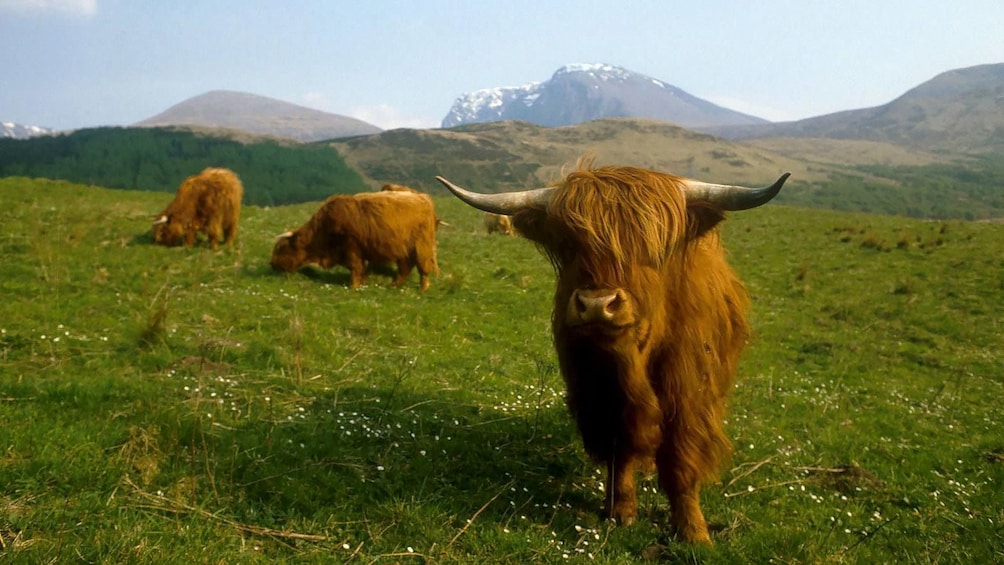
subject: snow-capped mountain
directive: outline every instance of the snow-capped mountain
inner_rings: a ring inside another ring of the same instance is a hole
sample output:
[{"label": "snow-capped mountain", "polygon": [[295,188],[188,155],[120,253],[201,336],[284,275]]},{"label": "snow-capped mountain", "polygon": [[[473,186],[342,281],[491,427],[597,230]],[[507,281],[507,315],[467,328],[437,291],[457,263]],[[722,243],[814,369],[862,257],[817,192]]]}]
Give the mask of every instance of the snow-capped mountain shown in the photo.
[{"label": "snow-capped mountain", "polygon": [[491,88],[468,93],[457,99],[442,123],[442,127],[447,128],[463,124],[505,120],[521,120],[545,126],[572,125],[601,118],[620,117],[644,118],[669,122],[687,128],[768,123],[763,119],[730,110],[693,96],[665,82],[615,66],[602,64],[574,64],[559,68],[549,80],[516,87]]},{"label": "snow-capped mountain", "polygon": [[11,138],[20,139],[43,135],[52,134],[52,129],[36,126],[28,126],[10,122],[0,122],[0,137],[5,138]]}]

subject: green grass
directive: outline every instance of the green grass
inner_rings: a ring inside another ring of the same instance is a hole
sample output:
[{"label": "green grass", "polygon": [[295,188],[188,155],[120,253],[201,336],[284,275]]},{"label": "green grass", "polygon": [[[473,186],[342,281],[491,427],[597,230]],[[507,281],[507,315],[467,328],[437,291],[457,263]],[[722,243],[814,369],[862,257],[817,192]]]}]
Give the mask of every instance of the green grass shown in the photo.
[{"label": "green grass", "polygon": [[417,291],[417,276],[395,291],[388,273],[372,274],[368,286],[351,292],[344,269],[277,275],[267,266],[274,235],[305,222],[317,204],[245,209],[236,248],[219,251],[153,246],[149,220],[164,204],[165,195],[94,188],[42,180],[0,179],[0,560],[15,562],[148,562],[559,563],[571,561],[630,563],[654,559],[691,563],[987,563],[1004,559],[1004,408],[1004,306],[1004,225],[931,222],[773,206],[731,216],[725,227],[726,246],[753,296],[754,339],[743,360],[728,427],[737,447],[732,463],[704,493],[704,511],[715,527],[713,548],[686,547],[667,537],[667,507],[653,480],[642,481],[640,521],[629,528],[614,528],[600,518],[602,472],[585,457],[565,410],[548,329],[553,275],[547,263],[526,240],[483,235],[478,214],[456,201],[439,197],[441,274],[426,294]]}]

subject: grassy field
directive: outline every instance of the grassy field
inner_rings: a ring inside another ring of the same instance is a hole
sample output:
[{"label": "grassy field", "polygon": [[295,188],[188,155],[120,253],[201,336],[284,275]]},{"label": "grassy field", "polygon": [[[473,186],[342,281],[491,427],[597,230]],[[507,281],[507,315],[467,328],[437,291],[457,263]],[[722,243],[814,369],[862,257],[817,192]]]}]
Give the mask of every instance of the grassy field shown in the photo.
[{"label": "grassy field", "polygon": [[1004,560],[1004,225],[959,222],[940,223],[775,206],[733,215],[724,226],[726,247],[753,296],[754,339],[743,359],[728,426],[737,448],[731,464],[704,494],[704,511],[715,527],[711,549],[683,546],[666,535],[667,508],[652,479],[642,482],[640,522],[628,528],[614,528],[600,517],[604,476],[585,456],[565,411],[548,330],[553,273],[529,242],[482,234],[479,214],[448,198],[438,198],[441,274],[422,295],[415,274],[403,290],[390,289],[390,274],[378,273],[359,291],[350,291],[344,269],[276,275],[267,263],[274,236],[305,221],[317,204],[244,209],[237,247],[219,251],[154,246],[149,223],[170,195],[110,190],[46,181],[0,178],[0,561],[17,562],[631,563],[655,560],[683,563],[985,563]]}]

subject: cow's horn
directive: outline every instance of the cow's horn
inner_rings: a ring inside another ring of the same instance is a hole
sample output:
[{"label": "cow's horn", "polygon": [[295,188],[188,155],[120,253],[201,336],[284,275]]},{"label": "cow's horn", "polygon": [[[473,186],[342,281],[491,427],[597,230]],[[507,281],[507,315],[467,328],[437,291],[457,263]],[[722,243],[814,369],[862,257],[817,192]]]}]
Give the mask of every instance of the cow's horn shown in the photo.
[{"label": "cow's horn", "polygon": [[552,197],[554,188],[550,187],[534,189],[525,191],[490,194],[486,194],[471,192],[452,183],[440,175],[435,178],[445,186],[455,195],[470,206],[489,212],[506,215],[511,215],[521,209],[530,207],[539,208],[545,208]]},{"label": "cow's horn", "polygon": [[287,238],[292,236],[294,232],[292,231],[287,231],[277,236],[276,239],[277,241],[283,239]]},{"label": "cow's horn", "polygon": [[153,222],[153,225],[158,225],[167,223],[169,219],[166,215],[162,215]]},{"label": "cow's horn", "polygon": [[732,185],[724,185],[708,183],[691,179],[685,179],[686,195],[688,200],[705,200],[713,203],[728,211],[739,211],[753,208],[763,205],[776,196],[791,173],[786,171],[776,182],[769,186],[758,188],[754,188]]}]

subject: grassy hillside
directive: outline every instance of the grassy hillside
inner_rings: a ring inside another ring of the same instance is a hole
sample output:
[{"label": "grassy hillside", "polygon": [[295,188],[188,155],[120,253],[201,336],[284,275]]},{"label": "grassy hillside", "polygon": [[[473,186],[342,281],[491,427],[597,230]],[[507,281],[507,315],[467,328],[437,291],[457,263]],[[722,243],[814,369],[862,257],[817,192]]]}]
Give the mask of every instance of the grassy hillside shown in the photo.
[{"label": "grassy hillside", "polygon": [[401,290],[389,289],[390,275],[377,273],[360,291],[349,291],[344,269],[277,276],[267,266],[274,235],[305,221],[317,204],[245,209],[237,247],[221,251],[158,247],[149,240],[149,215],[161,205],[162,195],[20,179],[0,179],[0,430],[0,557],[15,562],[239,562],[564,563],[571,559],[596,562],[813,563],[990,563],[1004,557],[1003,343],[1004,225],[919,221],[771,205],[730,217],[723,235],[733,261],[752,293],[755,337],[742,362],[727,427],[737,446],[733,461],[704,493],[704,510],[715,527],[713,548],[683,547],[666,536],[667,509],[652,480],[642,481],[640,522],[617,529],[599,518],[604,476],[584,455],[565,411],[548,329],[553,274],[529,242],[482,234],[479,214],[450,198],[438,198],[441,274],[426,294],[417,291],[417,275]]},{"label": "grassy hillside", "polygon": [[598,120],[573,127],[546,128],[516,121],[472,125],[446,130],[395,130],[376,135],[335,141],[330,144],[372,185],[394,182],[417,186],[436,195],[445,193],[433,178],[439,173],[458,183],[489,192],[543,185],[561,176],[562,167],[572,167],[578,158],[589,153],[601,164],[631,164],[717,182],[759,185],[769,183],[785,170],[794,173],[777,201],[783,204],[848,211],[890,214],[929,219],[1004,219],[1004,160],[994,155],[979,157],[931,153],[886,143],[819,139],[769,139],[732,142],[662,123],[635,119]]},{"label": "grassy hillside", "polygon": [[28,140],[0,140],[0,177],[20,176],[57,179],[109,187],[174,192],[183,179],[209,165],[231,167],[245,182],[245,203],[266,206],[321,200],[331,194],[375,189],[386,183],[406,184],[441,196],[446,192],[434,179],[437,174],[483,191],[499,191],[543,185],[555,179],[583,155],[592,155],[599,164],[631,164],[717,182],[759,184],[769,183],[785,170],[794,173],[777,201],[782,204],[935,219],[1004,219],[1004,159],[993,154],[980,157],[930,153],[881,142],[786,138],[732,142],[659,122],[635,119],[609,119],[569,127],[547,128],[522,122],[477,124],[445,130],[398,130],[316,144],[271,139],[231,130],[103,128]]}]

